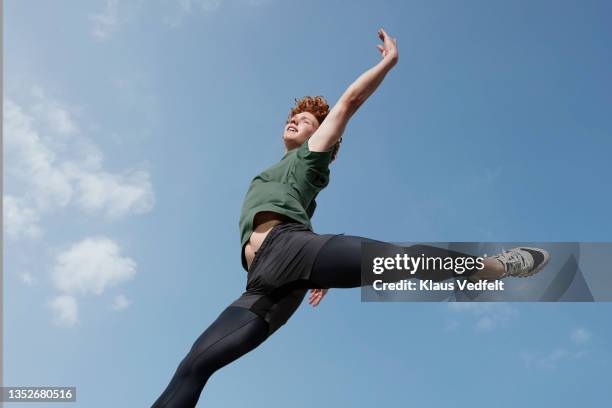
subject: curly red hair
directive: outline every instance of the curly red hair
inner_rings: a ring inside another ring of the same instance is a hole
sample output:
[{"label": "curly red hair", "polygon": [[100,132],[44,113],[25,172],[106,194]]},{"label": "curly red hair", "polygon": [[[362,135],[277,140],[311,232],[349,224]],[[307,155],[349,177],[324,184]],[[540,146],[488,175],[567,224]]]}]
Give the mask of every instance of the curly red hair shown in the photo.
[{"label": "curly red hair", "polygon": [[[288,121],[295,115],[304,112],[309,112],[315,116],[320,125],[329,113],[330,108],[327,102],[323,96],[306,96],[300,99],[296,98],[295,101],[295,106],[290,110],[287,121]],[[332,148],[332,156],[331,161],[335,160],[340,147],[340,143],[342,142],[342,136]]]}]

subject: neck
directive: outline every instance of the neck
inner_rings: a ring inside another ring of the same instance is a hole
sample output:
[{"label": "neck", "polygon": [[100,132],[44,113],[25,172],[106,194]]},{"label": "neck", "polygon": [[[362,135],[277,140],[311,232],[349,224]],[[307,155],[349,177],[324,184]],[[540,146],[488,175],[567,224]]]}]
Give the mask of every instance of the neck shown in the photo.
[{"label": "neck", "polygon": [[301,145],[301,143],[297,143],[293,146],[287,146],[289,145],[285,144],[285,153],[286,154],[290,151],[299,148]]}]

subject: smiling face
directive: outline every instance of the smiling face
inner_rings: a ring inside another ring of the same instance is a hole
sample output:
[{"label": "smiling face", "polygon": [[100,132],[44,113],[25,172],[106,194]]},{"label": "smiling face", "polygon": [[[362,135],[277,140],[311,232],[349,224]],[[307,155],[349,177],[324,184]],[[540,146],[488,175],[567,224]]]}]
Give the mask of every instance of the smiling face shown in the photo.
[{"label": "smiling face", "polygon": [[284,129],[283,138],[287,151],[301,146],[317,129],[319,127],[319,123],[316,117],[311,112],[302,112],[293,116],[288,120]]}]

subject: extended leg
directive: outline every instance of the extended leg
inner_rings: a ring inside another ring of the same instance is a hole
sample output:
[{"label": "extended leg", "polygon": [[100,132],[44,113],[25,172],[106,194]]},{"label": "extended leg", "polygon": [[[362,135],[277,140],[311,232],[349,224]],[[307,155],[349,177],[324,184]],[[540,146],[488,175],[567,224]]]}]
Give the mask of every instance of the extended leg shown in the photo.
[{"label": "extended leg", "polygon": [[[362,242],[377,244],[381,251],[381,256],[393,257],[398,252],[399,246],[390,243],[357,236],[343,235],[338,235],[329,240],[321,249],[318,254],[313,266],[310,282],[313,287],[324,288],[352,288],[372,284],[368,281],[362,282],[361,271],[361,246]],[[471,255],[436,247],[424,245],[415,245],[401,250],[412,257],[419,257],[423,255],[427,257],[477,258]],[[440,281],[456,276],[463,276],[468,277],[476,273],[466,273],[462,275],[456,274],[451,270],[440,269],[418,270],[413,276],[420,279],[425,278]],[[477,273],[493,277],[501,275],[503,271],[500,263],[491,259],[485,259],[485,269]],[[386,279],[390,281],[398,281],[407,277],[405,272],[386,273]]]},{"label": "extended leg", "polygon": [[203,388],[210,377],[215,371],[251,351],[264,341],[268,336],[269,327],[266,321],[249,310],[244,308],[229,306],[220,315],[200,336],[195,342],[187,355],[181,362],[167,388],[153,405],[152,408],[182,408],[195,407]]}]

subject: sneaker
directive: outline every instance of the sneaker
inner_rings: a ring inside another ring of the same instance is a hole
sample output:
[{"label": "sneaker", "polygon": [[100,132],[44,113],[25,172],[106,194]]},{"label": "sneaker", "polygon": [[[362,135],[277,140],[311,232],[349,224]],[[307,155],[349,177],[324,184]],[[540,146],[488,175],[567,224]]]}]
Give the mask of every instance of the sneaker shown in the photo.
[{"label": "sneaker", "polygon": [[494,256],[492,257],[498,260],[504,265],[505,274],[499,278],[503,278],[508,276],[521,277],[525,277],[533,275],[543,269],[550,259],[549,253],[543,249],[526,247],[518,247]]}]

